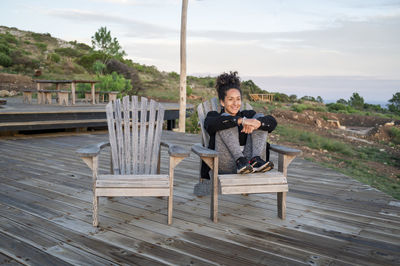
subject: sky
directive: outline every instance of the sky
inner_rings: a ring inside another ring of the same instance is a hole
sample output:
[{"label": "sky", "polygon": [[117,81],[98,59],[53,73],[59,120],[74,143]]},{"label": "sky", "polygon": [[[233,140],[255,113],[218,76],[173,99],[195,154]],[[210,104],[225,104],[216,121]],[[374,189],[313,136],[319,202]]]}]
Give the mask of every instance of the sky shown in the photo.
[{"label": "sky", "polygon": [[[341,98],[348,99],[355,92],[359,93],[368,103],[382,103],[392,98],[393,94],[400,91],[400,0],[254,0],[250,1],[236,0],[189,0],[187,24],[187,71],[189,75],[204,76],[213,76],[236,69],[243,80],[251,79],[264,90],[302,96],[321,96],[326,102]],[[0,0],[0,25],[41,33],[49,33],[53,36],[68,41],[75,40],[91,45],[91,36],[104,25],[119,42],[129,58],[138,63],[156,66],[159,70],[180,72],[180,29],[182,0],[71,0],[67,1],[29,0]]]}]

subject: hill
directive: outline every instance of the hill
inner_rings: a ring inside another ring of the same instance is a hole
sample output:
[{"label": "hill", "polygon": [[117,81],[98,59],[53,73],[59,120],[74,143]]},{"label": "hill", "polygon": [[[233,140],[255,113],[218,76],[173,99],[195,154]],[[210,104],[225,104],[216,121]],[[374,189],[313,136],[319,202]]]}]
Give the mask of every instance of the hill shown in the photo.
[{"label": "hill", "polygon": [[[0,89],[11,90],[20,90],[29,87],[33,87],[32,78],[45,79],[96,79],[98,78],[93,69],[93,63],[98,59],[99,54],[92,50],[92,48],[86,44],[73,41],[68,42],[51,36],[49,33],[38,33],[0,26]],[[130,60],[121,60],[121,63],[125,65],[125,69],[135,72],[139,78],[135,83],[140,83],[138,95],[145,95],[152,98],[168,101],[177,101],[179,98],[179,75],[174,72],[169,73],[160,71],[154,66],[148,66],[133,62]],[[207,77],[203,78],[188,76],[188,101],[194,100],[211,95],[215,95],[213,87],[214,85],[214,78]]]}]

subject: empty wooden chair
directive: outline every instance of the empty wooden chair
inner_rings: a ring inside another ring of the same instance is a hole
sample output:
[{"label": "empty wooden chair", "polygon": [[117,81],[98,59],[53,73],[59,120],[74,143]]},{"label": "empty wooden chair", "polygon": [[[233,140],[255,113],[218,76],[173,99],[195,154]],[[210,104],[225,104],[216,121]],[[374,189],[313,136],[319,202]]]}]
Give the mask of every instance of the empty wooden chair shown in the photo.
[{"label": "empty wooden chair", "polygon": [[[242,174],[218,174],[218,152],[207,148],[209,141],[209,136],[207,132],[204,128],[204,119],[209,111],[219,111],[220,107],[216,97],[199,105],[197,109],[202,136],[202,144],[196,144],[192,146],[192,151],[198,155],[212,170],[211,183],[200,178],[199,183],[195,185],[194,192],[197,195],[204,195],[211,185],[211,218],[214,222],[218,222],[218,194],[239,194],[262,193],[277,193],[277,199],[278,215],[281,219],[285,219],[286,211],[286,193],[288,192],[287,173],[287,168],[290,163],[296,156],[301,154],[300,150],[277,145],[271,145],[270,150],[274,151],[278,153],[278,169],[263,173]],[[251,105],[245,104],[247,109],[252,109]]]},{"label": "empty wooden chair", "polygon": [[[189,152],[178,146],[160,141],[164,119],[164,110],[161,104],[151,100],[149,104],[147,99],[142,96],[140,104],[136,95],[132,97],[132,102],[127,95],[122,101],[118,100],[108,103],[106,108],[109,136],[109,141],[80,149],[76,152],[93,171],[93,226],[98,226],[98,198],[102,196],[168,196],[168,224],[172,223],[174,168],[180,161],[189,156]],[[98,156],[102,148],[111,145],[111,174],[98,174]],[[160,174],[160,144],[169,148],[169,174]]]}]

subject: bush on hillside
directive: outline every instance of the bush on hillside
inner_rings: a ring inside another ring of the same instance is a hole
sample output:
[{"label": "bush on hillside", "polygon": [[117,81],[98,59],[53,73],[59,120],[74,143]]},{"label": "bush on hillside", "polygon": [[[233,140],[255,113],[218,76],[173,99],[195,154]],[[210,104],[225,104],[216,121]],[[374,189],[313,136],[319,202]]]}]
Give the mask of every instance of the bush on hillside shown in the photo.
[{"label": "bush on hillside", "polygon": [[13,62],[12,63],[12,59],[9,56],[2,52],[0,52],[0,65],[6,67],[7,67],[11,66]]},{"label": "bush on hillside", "polygon": [[54,51],[60,55],[70,57],[78,57],[82,55],[78,50],[69,47],[65,48],[58,48]]},{"label": "bush on hillside", "polygon": [[0,53],[7,54],[5,55],[10,55],[10,49],[8,45],[3,43],[0,43]]},{"label": "bush on hillside", "polygon": [[362,110],[364,107],[364,101],[363,97],[362,97],[357,93],[353,93],[353,94],[350,98],[348,102],[350,106],[354,107],[355,109]]},{"label": "bush on hillside", "polygon": [[352,107],[347,105],[345,105],[341,103],[330,103],[325,106],[328,107],[328,111],[331,112],[344,113],[344,114],[360,112],[358,111]]},{"label": "bush on hillside", "polygon": [[39,50],[43,52],[47,50],[47,44],[45,43],[37,42],[39,43],[35,43],[35,45]]},{"label": "bush on hillside", "polygon": [[49,59],[53,62],[58,63],[60,62],[61,58],[57,53],[53,53],[49,55]]},{"label": "bush on hillside", "polygon": [[50,33],[40,34],[42,33],[36,33],[32,32],[31,35],[31,36],[35,41],[40,42],[48,41],[52,41],[53,39]]},{"label": "bush on hillside", "polygon": [[142,84],[136,69],[125,64],[115,59],[111,59],[108,63],[106,67],[107,73],[110,73],[115,72],[122,75],[126,79],[131,83],[131,90],[127,93],[131,95],[139,93],[137,92],[142,89]]},{"label": "bush on hillside", "polygon": [[119,96],[128,94],[131,91],[132,87],[130,80],[125,79],[122,75],[117,74],[116,72],[112,72],[112,73],[107,75],[99,76],[99,80],[100,82],[96,84],[96,87],[100,88],[101,91],[116,91],[121,92],[117,95]]},{"label": "bush on hillside", "polygon": [[394,96],[389,100],[390,104],[388,105],[389,111],[393,112],[394,113],[400,114],[400,92],[398,92],[392,95]]},{"label": "bush on hillside", "polygon": [[104,65],[101,61],[97,60],[98,61],[95,61],[92,67],[92,68],[94,72],[95,73],[99,75],[103,74],[106,67],[106,65]]},{"label": "bush on hillside", "polygon": [[283,93],[274,93],[274,101],[281,102],[289,102],[290,100],[289,96]]},{"label": "bush on hillside", "polygon": [[76,47],[82,50],[89,51],[92,49],[91,47],[86,44],[82,43],[78,43],[77,42]]},{"label": "bush on hillside", "polygon": [[170,78],[175,80],[179,80],[180,76],[179,74],[173,71],[169,73],[168,72],[168,77],[170,77]]},{"label": "bush on hillside", "polygon": [[101,52],[95,52],[97,51],[81,56],[77,61],[78,64],[82,66],[89,72],[93,73],[93,69],[92,68],[94,63],[99,60],[100,61],[102,61],[103,55]]},{"label": "bush on hillside", "polygon": [[320,105],[304,104],[293,104],[291,108],[292,110],[297,112],[300,113],[304,111],[305,110],[310,110],[318,112],[326,112],[326,108]]},{"label": "bush on hillside", "polygon": [[17,44],[18,42],[17,38],[15,36],[8,32],[4,33],[6,34],[1,34],[0,32],[0,42],[10,43]]},{"label": "bush on hillside", "polygon": [[391,136],[391,141],[396,144],[399,145],[400,143],[400,129],[395,127],[391,127],[393,128],[390,128],[389,133],[390,138]]},{"label": "bush on hillside", "polygon": [[248,98],[250,97],[249,94],[261,94],[265,93],[262,89],[255,84],[252,80],[249,80],[241,82],[241,88],[244,95]]},{"label": "bush on hillside", "polygon": [[84,98],[85,96],[85,92],[90,92],[91,90],[91,84],[87,83],[78,83],[76,89],[76,91],[78,98]]},{"label": "bush on hillside", "polygon": [[297,100],[297,95],[293,94],[289,96],[289,98],[290,102],[296,102]]},{"label": "bush on hillside", "polygon": [[382,108],[381,105],[377,104],[376,105],[372,104],[365,103],[363,109],[368,111],[381,112],[385,112],[385,109]]}]

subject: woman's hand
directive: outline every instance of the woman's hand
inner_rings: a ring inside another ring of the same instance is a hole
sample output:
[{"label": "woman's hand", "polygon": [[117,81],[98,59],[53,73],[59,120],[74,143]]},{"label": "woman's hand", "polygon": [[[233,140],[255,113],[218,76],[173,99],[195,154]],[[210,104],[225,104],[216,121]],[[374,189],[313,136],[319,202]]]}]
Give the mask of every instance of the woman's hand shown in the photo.
[{"label": "woman's hand", "polygon": [[255,119],[249,119],[244,118],[241,122],[243,126],[243,128],[241,132],[248,133],[246,134],[251,134],[254,130],[258,129],[261,125],[261,122],[259,120]]}]

